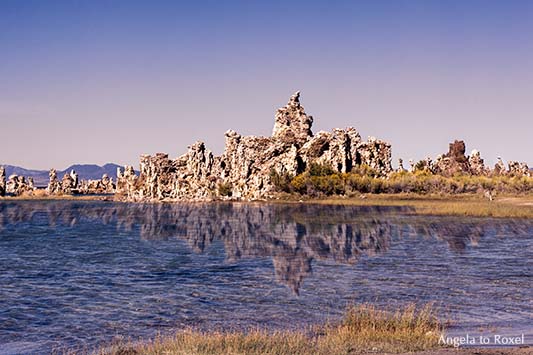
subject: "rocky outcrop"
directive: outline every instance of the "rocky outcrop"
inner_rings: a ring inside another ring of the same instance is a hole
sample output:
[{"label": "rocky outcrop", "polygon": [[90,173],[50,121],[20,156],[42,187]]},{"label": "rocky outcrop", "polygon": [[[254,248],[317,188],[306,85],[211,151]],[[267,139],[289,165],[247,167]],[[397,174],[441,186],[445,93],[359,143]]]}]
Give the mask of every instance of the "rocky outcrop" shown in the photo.
[{"label": "rocky outcrop", "polygon": [[[497,162],[492,170],[484,164],[484,161],[478,151],[474,149],[469,156],[464,155],[466,149],[464,141],[455,140],[452,144],[450,142],[448,154],[439,155],[433,163],[430,158],[420,161],[416,164],[411,166],[411,171],[428,171],[434,174],[446,176],[452,176],[458,173],[470,175],[487,176],[509,175],[514,176],[532,176],[531,171],[525,162],[508,161],[508,169],[500,156],[497,158]],[[412,160],[409,161],[412,165]]]},{"label": "rocky outcrop", "polygon": [[115,189],[116,187],[114,182],[112,178],[109,178],[107,174],[103,174],[102,178],[97,180],[81,180],[77,192],[83,194],[110,194],[115,193]]},{"label": "rocky outcrop", "polygon": [[117,168],[117,177],[116,190],[115,192],[117,196],[124,198],[128,200],[134,200],[139,190],[137,187],[137,177],[132,166],[126,166],[123,173],[120,168]]},{"label": "rocky outcrop", "polygon": [[391,145],[374,137],[364,142],[355,128],[336,129],[331,132],[320,131],[314,136],[311,129],[313,121],[312,116],[308,115],[300,102],[300,93],[296,92],[285,106],[276,111],[272,137],[243,136],[232,130],[225,132],[225,150],[221,156],[214,156],[201,141],[190,146],[187,153],[175,159],[170,159],[167,154],[159,153],[153,156],[145,155],[141,156],[140,173],[137,178],[130,167],[117,174],[117,194],[119,198],[136,201],[151,200],[205,200],[227,196],[239,199],[258,199],[270,196],[275,189],[271,177],[273,172],[290,176],[294,176],[305,171],[311,163],[324,164],[341,173],[350,172],[358,166],[366,165],[374,169],[378,175],[385,176],[392,171],[391,160]]},{"label": "rocky outcrop", "polygon": [[410,171],[426,171],[431,173],[449,177],[458,173],[462,174],[479,175],[487,175],[491,173],[490,169],[485,166],[480,154],[478,150],[473,150],[469,156],[465,156],[466,146],[463,140],[456,140],[449,144],[449,149],[447,153],[439,155],[434,161],[429,157],[414,164],[411,159],[409,162],[411,166]]},{"label": "rocky outcrop", "polygon": [[508,172],[510,175],[517,176],[531,176],[531,172],[527,164],[524,162],[521,163],[517,161],[509,161],[508,164]]},{"label": "rocky outcrop", "polygon": [[27,179],[23,176],[19,176],[14,174],[9,177],[6,186],[6,192],[15,196],[20,196],[24,194],[34,192],[33,179],[31,178]]},{"label": "rocky outcrop", "polygon": [[288,103],[285,107],[278,109],[275,115],[275,124],[273,129],[272,138],[285,142],[289,144],[293,144],[298,147],[303,145],[312,135],[311,127],[312,127],[313,120],[312,116],[307,115],[303,107],[300,103],[300,92],[298,91],[291,96]]},{"label": "rocky outcrop", "polygon": [[493,172],[496,175],[504,175],[507,173],[505,165],[501,157],[499,157],[497,158],[497,162],[495,165]]},{"label": "rocky outcrop", "polygon": [[61,193],[66,194],[72,194],[78,187],[78,176],[74,170],[72,170],[69,174],[65,173],[62,180],[61,185]]},{"label": "rocky outcrop", "polygon": [[484,160],[480,157],[480,152],[474,149],[468,158],[469,170],[471,174],[476,175],[487,175],[491,172],[490,171],[484,164]]},{"label": "rocky outcrop", "polygon": [[398,160],[398,167],[396,171],[400,173],[407,171],[404,167],[403,164],[403,160],[404,159],[400,158]]},{"label": "rocky outcrop", "polygon": [[46,191],[49,195],[61,194],[62,188],[61,184],[58,179],[56,170],[52,168],[49,172],[49,182]]},{"label": "rocky outcrop", "polygon": [[5,196],[6,190],[6,179],[5,168],[2,166],[0,166],[0,197]]},{"label": "rocky outcrop", "polygon": [[432,166],[432,171],[437,174],[445,176],[452,176],[457,173],[470,173],[471,171],[468,157],[465,154],[466,149],[464,141],[455,140],[454,142],[449,144],[449,151],[445,154],[438,157]]}]

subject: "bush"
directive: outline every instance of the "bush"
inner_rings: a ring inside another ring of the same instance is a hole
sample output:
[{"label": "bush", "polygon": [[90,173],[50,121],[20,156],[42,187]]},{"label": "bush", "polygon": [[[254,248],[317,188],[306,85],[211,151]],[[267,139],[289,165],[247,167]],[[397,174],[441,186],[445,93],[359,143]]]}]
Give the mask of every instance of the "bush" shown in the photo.
[{"label": "bush", "polygon": [[315,163],[311,163],[308,169],[309,175],[312,176],[329,176],[335,174],[335,172],[330,166],[322,164]]},{"label": "bush", "polygon": [[477,193],[489,190],[502,193],[525,193],[533,191],[533,177],[494,176],[492,177],[461,174],[449,177],[434,174],[427,170],[411,172],[398,172],[392,173],[386,178],[379,177],[374,170],[366,166],[357,167],[353,172],[347,173],[331,172],[331,168],[317,164],[312,164],[309,170],[292,178],[287,184],[287,178],[283,183],[290,185],[282,191],[290,191],[310,196],[342,194],[351,194],[355,192],[366,193],[416,193],[420,194],[441,193],[451,194],[468,193]]},{"label": "bush", "polygon": [[288,173],[279,173],[274,169],[273,168],[270,172],[270,177],[271,181],[274,186],[276,191],[279,192],[292,192],[291,180],[294,179],[292,175]]},{"label": "bush", "polygon": [[218,186],[218,192],[220,196],[222,196],[231,197],[232,195],[233,186],[232,185],[230,182],[225,182],[227,183],[220,183]]}]

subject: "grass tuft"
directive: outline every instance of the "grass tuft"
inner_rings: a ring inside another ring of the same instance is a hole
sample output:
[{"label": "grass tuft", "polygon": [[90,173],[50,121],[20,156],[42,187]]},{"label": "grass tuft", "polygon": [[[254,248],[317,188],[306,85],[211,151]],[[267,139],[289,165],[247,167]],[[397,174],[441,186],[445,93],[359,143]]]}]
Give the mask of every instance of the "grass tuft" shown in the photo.
[{"label": "grass tuft", "polygon": [[271,354],[269,355],[308,354],[324,355],[334,354],[383,353],[397,353],[424,350],[439,347],[438,340],[443,331],[443,325],[438,321],[432,304],[417,309],[415,305],[389,310],[380,310],[369,304],[350,306],[341,322],[312,327],[306,330],[269,331],[258,329],[245,332],[238,331],[224,332],[204,332],[193,330],[181,331],[170,337],[157,338],[153,341],[138,343],[118,343],[96,350],[97,355],[136,355],[141,354],[170,355]]}]

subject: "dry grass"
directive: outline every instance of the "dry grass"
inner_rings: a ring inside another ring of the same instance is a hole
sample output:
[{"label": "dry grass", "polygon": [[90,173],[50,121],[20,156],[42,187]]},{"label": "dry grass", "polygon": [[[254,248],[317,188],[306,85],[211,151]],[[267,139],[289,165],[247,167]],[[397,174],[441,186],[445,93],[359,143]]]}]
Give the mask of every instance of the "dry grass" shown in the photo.
[{"label": "dry grass", "polygon": [[40,189],[30,192],[26,192],[19,196],[6,196],[0,197],[0,201],[8,201],[41,200],[73,200],[77,201],[81,200],[86,201],[112,200],[113,200],[113,195],[74,195],[64,194],[52,195],[48,195],[44,189]]},{"label": "dry grass", "polygon": [[358,197],[346,198],[337,198],[317,199],[307,200],[308,203],[353,205],[360,206],[408,206],[413,208],[412,214],[435,215],[448,215],[478,217],[511,218],[533,218],[533,195],[515,196],[501,196],[492,201],[475,194],[449,195],[445,196],[435,195],[403,194],[380,194],[378,195],[362,195]]},{"label": "dry grass", "polygon": [[158,355],[174,355],[267,354],[277,355],[292,354],[338,354],[379,353],[396,353],[425,350],[438,347],[438,340],[443,330],[442,324],[436,320],[432,304],[418,309],[413,305],[400,309],[386,311],[377,309],[371,305],[364,304],[350,307],[341,322],[308,329],[304,331],[284,331],[270,332],[262,330],[255,330],[247,332],[203,332],[191,330],[179,332],[174,337],[159,338],[149,342],[116,344],[97,350],[95,354],[102,355],[151,354]]}]

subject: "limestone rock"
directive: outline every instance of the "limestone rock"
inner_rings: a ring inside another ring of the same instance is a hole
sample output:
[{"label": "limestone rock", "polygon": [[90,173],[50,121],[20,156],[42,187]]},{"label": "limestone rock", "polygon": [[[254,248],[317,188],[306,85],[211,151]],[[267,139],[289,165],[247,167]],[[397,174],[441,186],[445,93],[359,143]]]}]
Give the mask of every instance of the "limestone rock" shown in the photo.
[{"label": "limestone rock", "polygon": [[470,173],[474,175],[487,175],[489,171],[488,170],[484,165],[484,161],[481,157],[479,151],[475,150],[473,150],[468,158],[468,162],[470,169]]},{"label": "limestone rock", "polygon": [[128,200],[135,200],[137,189],[136,189],[138,177],[137,177],[132,166],[125,166],[124,171],[125,172],[121,172],[120,168],[117,168],[117,179],[116,190],[115,194],[120,198]]},{"label": "limestone rock", "polygon": [[71,194],[73,189],[75,189],[76,188],[74,179],[73,179],[71,175],[67,173],[65,173],[62,180],[61,185],[61,192],[64,194]]},{"label": "limestone rock", "polygon": [[115,189],[116,187],[114,183],[112,178],[109,178],[107,174],[103,174],[102,178],[97,180],[82,180],[79,185],[78,192],[82,194],[106,194],[115,193]]},{"label": "limestone rock", "polygon": [[507,171],[504,163],[501,158],[502,157],[498,157],[497,163],[495,165],[493,173],[496,175],[506,175],[507,173]]},{"label": "limestone rock", "polygon": [[465,156],[466,147],[464,141],[455,140],[454,142],[449,144],[449,149],[448,153],[438,157],[434,164],[432,166],[432,171],[437,174],[445,176],[452,176],[457,173],[470,173],[470,167],[468,157]]},{"label": "limestone rock", "polygon": [[105,193],[114,193],[115,189],[115,185],[112,178],[109,178],[107,174],[103,174],[101,181],[104,192]]},{"label": "limestone rock", "polygon": [[405,172],[406,170],[403,165],[403,160],[404,159],[400,158],[398,160],[398,167],[397,172]]},{"label": "limestone rock", "polygon": [[357,145],[356,152],[354,159],[354,165],[366,165],[372,168],[380,175],[386,175],[392,172],[391,157],[392,156],[391,145],[385,141],[379,140],[374,137],[370,137],[367,142],[362,142]]},{"label": "limestone rock", "polygon": [[392,171],[391,160],[391,146],[386,142],[372,138],[364,143],[355,128],[336,129],[331,132],[320,132],[314,136],[311,130],[313,118],[307,114],[300,102],[300,95],[298,91],[290,99],[287,105],[277,110],[272,137],[243,136],[232,130],[225,132],[225,150],[221,156],[215,156],[205,146],[204,142],[197,142],[190,146],[187,153],[173,160],[169,158],[167,154],[159,153],[154,156],[146,155],[141,156],[139,178],[133,174],[117,173],[117,198],[136,201],[155,200],[205,200],[229,196],[238,199],[260,199],[270,196],[274,191],[272,176],[273,172],[291,177],[303,172],[312,163],[328,165],[336,172],[350,172],[359,165],[367,165],[376,170],[377,174],[385,176]]},{"label": "limestone rock", "polygon": [[34,190],[33,183],[33,179],[29,183],[24,176],[19,176],[14,174],[9,177],[6,186],[6,192],[16,196],[20,196],[26,193],[30,193]]},{"label": "limestone rock", "polygon": [[33,177],[28,177],[27,182],[28,188],[32,191],[36,189],[34,185],[34,181]]},{"label": "limestone rock", "polygon": [[49,183],[46,190],[48,194],[53,195],[58,194],[62,191],[62,187],[61,184],[58,179],[56,170],[52,168],[49,172]]},{"label": "limestone rock", "polygon": [[508,170],[509,174],[513,175],[514,176],[531,176],[531,172],[527,164],[524,162],[521,163],[516,161],[509,161],[508,164],[509,168]]},{"label": "limestone rock", "polygon": [[277,110],[275,117],[275,125],[274,125],[272,137],[299,146],[303,145],[312,135],[311,127],[313,122],[313,118],[305,113],[304,107],[299,103],[300,92],[298,91],[290,97],[288,104],[284,107]]}]

